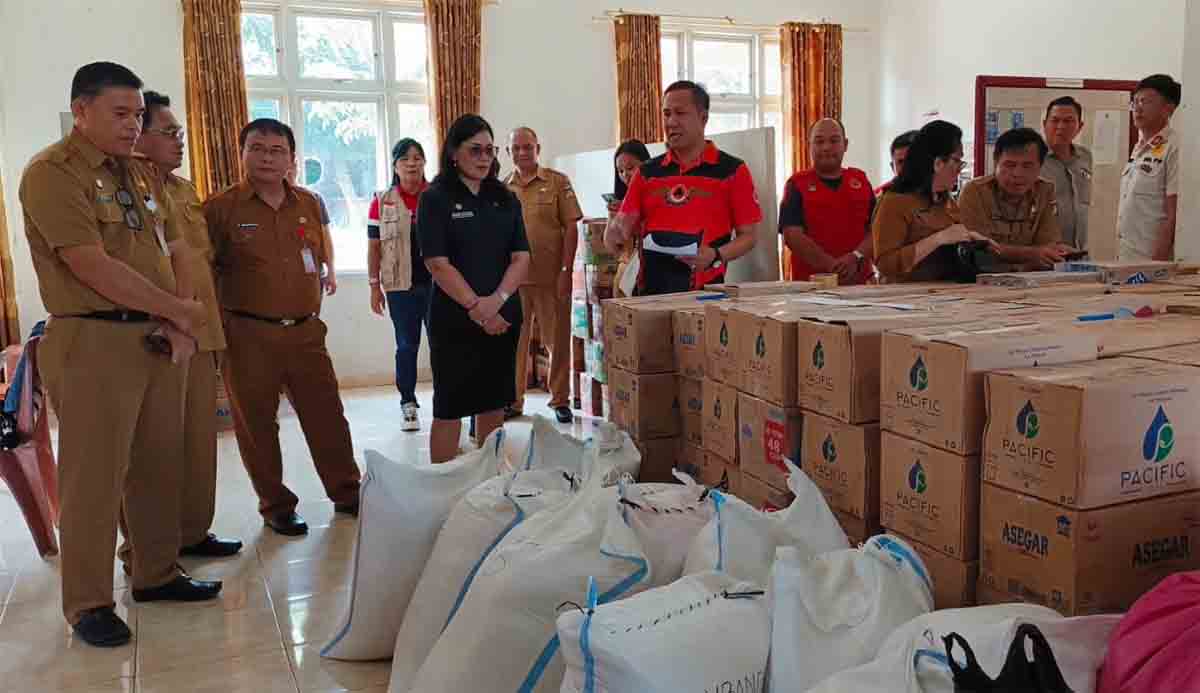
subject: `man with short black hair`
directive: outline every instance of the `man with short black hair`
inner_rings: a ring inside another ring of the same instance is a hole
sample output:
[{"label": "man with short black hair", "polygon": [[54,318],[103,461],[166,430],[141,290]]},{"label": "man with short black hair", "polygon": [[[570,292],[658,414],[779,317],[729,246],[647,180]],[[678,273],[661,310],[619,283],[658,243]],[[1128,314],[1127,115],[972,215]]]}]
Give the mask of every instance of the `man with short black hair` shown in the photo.
[{"label": "man with short black hair", "polygon": [[135,601],[196,601],[216,598],[222,583],[193,581],[179,567],[179,489],[182,482],[184,389],[195,340],[206,320],[204,305],[194,299],[188,272],[188,247],[178,231],[160,182],[130,167],[130,158],[141,131],[144,108],[141,80],[124,66],[100,61],[77,70],[70,93],[74,127],[68,136],[37,154],[27,166],[19,186],[25,229],[43,303],[51,316],[38,349],[38,369],[59,421],[58,469],[63,613],[78,637],[93,646],[114,647],[128,643],[132,632],[114,610],[113,570],[118,524],[128,541],[132,596]]},{"label": "man with short black hair", "polygon": [[901,175],[909,149],[918,134],[918,130],[911,130],[898,135],[892,142],[890,148],[890,165],[893,172],[893,178],[883,184],[875,190],[876,197],[881,195],[889,189],[897,178]]},{"label": "man with short black hair", "polygon": [[1055,205],[1053,184],[1040,178],[1040,172],[1048,151],[1046,143],[1037,132],[1029,128],[1016,128],[1001,134],[994,146],[995,174],[977,178],[966,185],[959,199],[962,222],[967,229],[987,237],[996,242],[994,251],[1001,262],[1010,265],[991,268],[1028,270],[1049,269],[1057,262],[1063,261],[1072,248],[1061,243]]},{"label": "man with short black hair", "polygon": [[1056,195],[1056,208],[1063,242],[1082,251],[1087,249],[1088,216],[1090,209],[1092,174],[1092,154],[1085,146],[1073,144],[1075,139],[1084,126],[1082,105],[1071,96],[1062,96],[1051,101],[1047,108],[1043,127],[1049,152],[1041,171],[1042,177],[1053,183]]},{"label": "man with short black hair", "polygon": [[192,184],[174,173],[183,163],[185,130],[172,111],[170,97],[150,90],[144,92],[146,108],[141,136],[136,147],[135,165],[143,168],[147,176],[159,180],[172,203],[183,238],[191,248],[189,273],[197,298],[207,309],[207,324],[197,335],[197,352],[191,360],[185,394],[184,438],[184,468],[180,514],[181,556],[225,557],[234,555],[242,549],[242,541],[218,538],[209,531],[214,520],[217,467],[217,420],[215,404],[217,388],[217,365],[226,344],[215,288],[213,250],[198,194]]},{"label": "man with short black hair", "polygon": [[663,105],[663,122],[668,152],[643,164],[631,181],[620,211],[606,229],[605,243],[614,253],[630,242],[635,231],[641,235],[641,268],[637,292],[644,295],[684,292],[724,280],[727,263],[751,251],[756,242],[754,225],[763,219],[749,168],[739,159],[719,150],[704,134],[709,115],[710,97],[703,87],[691,81],[678,81],[666,88]]},{"label": "man with short black hair", "polygon": [[1170,126],[1170,119],[1181,102],[1181,84],[1168,75],[1156,74],[1142,80],[1132,95],[1131,108],[1134,124],[1139,133],[1139,140],[1122,174],[1118,218],[1119,256],[1122,261],[1173,260],[1180,180],[1180,139]]},{"label": "man with short black hair", "polygon": [[360,476],[332,362],[325,347],[326,327],[318,316],[322,299],[321,266],[328,262],[327,240],[322,231],[320,205],[313,194],[288,182],[285,175],[295,156],[295,139],[290,127],[274,119],[258,119],[247,125],[240,133],[244,181],[207,200],[204,211],[215,250],[221,305],[225,312],[229,346],[223,372],[229,392],[236,436],[244,465],[259,497],[259,509],[267,526],[286,537],[307,534],[308,526],[295,510],[299,499],[284,484],[277,414],[281,390],[286,386],[306,437],[313,462],[336,512],[357,515]]}]

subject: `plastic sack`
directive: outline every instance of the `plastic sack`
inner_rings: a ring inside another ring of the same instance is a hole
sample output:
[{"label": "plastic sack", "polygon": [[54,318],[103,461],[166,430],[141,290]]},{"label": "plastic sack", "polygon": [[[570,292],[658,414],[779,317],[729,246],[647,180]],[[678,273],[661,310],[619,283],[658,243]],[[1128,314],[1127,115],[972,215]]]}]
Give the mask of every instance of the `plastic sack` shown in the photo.
[{"label": "plastic sack", "polygon": [[747,693],[760,693],[764,688],[770,644],[770,625],[765,596],[755,585],[738,581],[724,573],[710,572],[683,577],[672,583],[611,604],[598,605],[598,593],[592,589],[585,610],[569,609],[558,616],[557,627],[566,667],[561,693],[676,693],[680,691],[741,691]]},{"label": "plastic sack", "polygon": [[767,585],[777,548],[781,546],[792,546],[798,549],[802,558],[812,557],[825,552],[849,548],[847,537],[822,494],[809,477],[785,459],[790,473],[788,484],[795,498],[786,509],[776,512],[763,512],[734,496],[713,490],[710,495],[715,508],[713,520],[697,537],[689,549],[683,572],[688,575],[717,569],[761,586]]},{"label": "plastic sack", "polygon": [[[484,561],[462,605],[422,665],[409,690],[413,693],[443,693],[449,691],[504,691],[549,693],[560,689],[564,668],[555,627],[558,606],[566,602],[584,603],[587,599],[589,578],[595,578],[599,604],[608,603],[675,580],[680,576],[684,551],[669,544],[688,545],[693,535],[710,520],[711,504],[698,500],[704,489],[695,485],[622,483],[617,487],[603,487],[601,475],[594,475],[570,503],[554,512],[542,512],[519,527]],[[391,688],[392,693],[404,693],[404,689]]]},{"label": "plastic sack", "polygon": [[436,465],[413,459],[400,462],[392,461],[372,449],[365,452],[366,472],[362,484],[354,567],[345,613],[331,638],[321,651],[322,656],[346,660],[371,660],[391,658],[402,620],[439,532],[450,510],[470,489],[497,475],[502,465],[504,434],[502,427],[493,432],[481,447],[446,463]]},{"label": "plastic sack", "polygon": [[924,564],[910,546],[893,536],[876,536],[868,540],[861,549],[850,548],[805,559],[795,547],[779,548],[770,585],[772,624],[770,679],[774,690],[804,690],[833,674],[871,661],[878,653],[880,645],[900,626],[933,610],[932,583]]},{"label": "plastic sack", "polygon": [[1140,693],[1144,691],[1200,691],[1200,663],[1195,655],[1200,649],[1200,570],[1170,575],[1134,603],[1112,634],[1096,693]]},{"label": "plastic sack", "polygon": [[[944,638],[948,664],[952,672],[956,693],[1074,693],[1067,684],[1053,654],[1053,650],[1040,630],[1034,624],[1021,624],[1017,629],[1000,673],[994,678],[990,677],[979,663],[969,643],[957,633],[952,633]],[[961,648],[966,661],[965,665],[959,663],[954,653],[957,648]],[[1032,659],[1026,654],[1027,643],[1031,644]]]},{"label": "plastic sack", "polygon": [[1070,689],[1081,693],[1094,690],[1097,669],[1104,656],[1105,644],[1119,616],[1093,616],[1068,618],[1039,605],[1013,603],[961,609],[939,610],[913,619],[893,633],[880,647],[878,656],[867,664],[835,674],[810,689],[810,693],[955,693],[955,686],[943,640],[952,633],[957,633],[971,643],[978,661],[985,671],[997,672],[1002,669],[1017,631],[1022,624],[1035,624],[1053,649],[1059,667]]}]

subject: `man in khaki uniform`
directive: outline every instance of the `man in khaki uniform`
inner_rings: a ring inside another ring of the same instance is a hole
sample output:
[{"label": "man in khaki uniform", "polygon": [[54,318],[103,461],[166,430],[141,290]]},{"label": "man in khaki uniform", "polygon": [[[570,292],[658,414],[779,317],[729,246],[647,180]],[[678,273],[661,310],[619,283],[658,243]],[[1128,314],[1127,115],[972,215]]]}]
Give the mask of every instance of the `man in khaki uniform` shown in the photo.
[{"label": "man in khaki uniform", "polygon": [[112,63],[95,63],[79,68],[71,86],[71,106],[76,126],[70,135],[33,157],[19,185],[25,228],[43,302],[51,316],[39,349],[40,374],[59,419],[59,465],[61,561],[64,615],[82,641],[98,646],[119,646],[131,640],[130,628],[114,613],[112,574],[118,523],[129,542],[134,601],[212,599],[220,592],[221,583],[192,581],[176,565],[180,542],[177,522],[182,468],[183,394],[195,334],[205,321],[204,307],[193,299],[187,275],[187,249],[169,216],[170,204],[158,183],[130,170],[129,159],[140,132],[143,107],[140,80],[128,69]]},{"label": "man in khaki uniform", "polygon": [[524,318],[517,352],[516,401],[505,414],[509,419],[523,414],[527,378],[529,345],[532,337],[532,323],[536,315],[542,342],[548,346],[551,354],[549,385],[551,399],[549,404],[560,423],[569,423],[574,419],[570,407],[570,318],[573,265],[578,242],[577,223],[583,216],[569,179],[563,174],[539,165],[540,145],[533,130],[523,126],[511,132],[508,149],[516,168],[505,182],[520,201],[532,256],[527,282],[520,290]]},{"label": "man in khaki uniform", "polygon": [[327,328],[318,316],[322,298],[321,268],[330,260],[318,201],[312,193],[292,185],[284,178],[295,153],[295,137],[288,126],[274,119],[258,119],[245,126],[240,134],[245,180],[210,198],[203,209],[213,243],[228,346],[223,372],[230,397],[235,428],[242,459],[259,498],[259,509],[269,527],[288,537],[307,533],[307,525],[295,511],[299,499],[284,485],[277,413],[281,389],[287,386],[321,481],[337,512],[357,515],[360,478],[333,365],[325,346]]},{"label": "man in khaki uniform", "polygon": [[966,185],[958,201],[964,226],[969,230],[987,237],[994,242],[993,251],[1001,263],[989,270],[1036,270],[1053,268],[1054,263],[1063,261],[1073,249],[1060,242],[1061,234],[1057,218],[1054,185],[1039,177],[1049,148],[1039,133],[1029,128],[1017,128],[1006,132],[997,139],[994,152],[995,174],[975,179]]},{"label": "man in khaki uniform", "polygon": [[217,434],[216,399],[218,358],[226,345],[213,278],[213,251],[198,195],[190,182],[173,174],[182,164],[184,145],[184,129],[173,114],[169,96],[146,90],[142,134],[138,142],[135,162],[144,168],[147,176],[160,180],[172,204],[183,238],[191,248],[189,271],[196,297],[207,309],[207,322],[197,335],[198,349],[190,364],[186,393],[184,432],[185,461],[180,514],[181,556],[230,557],[242,549],[242,541],[221,539],[209,532],[214,517],[217,470]]}]

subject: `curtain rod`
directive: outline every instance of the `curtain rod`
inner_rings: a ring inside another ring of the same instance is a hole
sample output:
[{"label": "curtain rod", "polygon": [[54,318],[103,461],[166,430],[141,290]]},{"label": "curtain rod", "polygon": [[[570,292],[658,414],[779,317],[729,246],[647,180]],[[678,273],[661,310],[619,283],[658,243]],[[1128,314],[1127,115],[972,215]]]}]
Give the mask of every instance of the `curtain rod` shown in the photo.
[{"label": "curtain rod", "polygon": [[[683,23],[706,23],[711,24],[716,28],[736,28],[754,31],[775,31],[779,30],[779,25],[752,24],[739,21],[729,16],[695,16],[647,12],[630,11],[623,8],[615,10],[608,10],[603,17],[593,17],[593,21],[602,22],[613,21],[622,15],[629,14],[645,14],[657,16],[668,23],[675,21]],[[856,26],[843,26],[843,33],[870,33],[870,28]],[[822,18],[821,23],[826,23],[827,19]]]}]

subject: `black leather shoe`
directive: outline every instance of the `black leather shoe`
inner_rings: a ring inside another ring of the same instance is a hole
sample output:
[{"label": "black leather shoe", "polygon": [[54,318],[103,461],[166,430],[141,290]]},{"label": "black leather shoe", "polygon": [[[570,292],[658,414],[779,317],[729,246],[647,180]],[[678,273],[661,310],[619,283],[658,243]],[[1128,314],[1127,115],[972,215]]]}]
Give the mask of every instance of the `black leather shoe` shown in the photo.
[{"label": "black leather shoe", "polygon": [[236,540],[225,540],[217,538],[214,534],[209,533],[204,540],[193,545],[180,548],[180,556],[221,558],[233,556],[240,552],[243,547],[243,542]]},{"label": "black leather shoe", "polygon": [[129,643],[132,637],[132,633],[126,623],[109,607],[103,607],[83,612],[78,622],[71,627],[77,636],[85,642],[96,647],[118,647]]},{"label": "black leather shoe", "polygon": [[567,424],[572,423],[574,419],[572,411],[567,406],[561,406],[554,409],[557,421],[561,424]]},{"label": "black leather shoe", "polygon": [[221,581],[205,581],[195,580],[185,575],[180,575],[167,583],[157,587],[140,590],[136,589],[132,590],[132,596],[135,602],[167,601],[192,602],[211,600],[218,596],[223,586]]},{"label": "black leather shoe", "polygon": [[510,405],[505,407],[504,412],[504,420],[508,421],[519,418],[523,416],[523,411],[518,410],[514,408]]},{"label": "black leather shoe", "polygon": [[342,503],[340,504],[335,504],[335,513],[345,514],[357,517],[359,513],[359,503]]},{"label": "black leather shoe", "polygon": [[300,536],[308,533],[308,525],[295,511],[274,516],[265,520],[265,524],[279,534],[285,536]]}]

